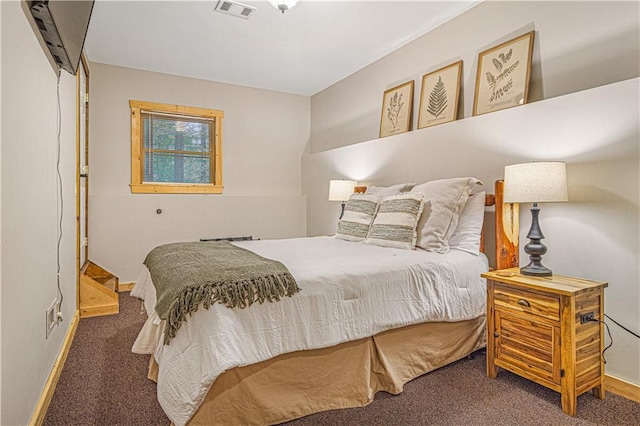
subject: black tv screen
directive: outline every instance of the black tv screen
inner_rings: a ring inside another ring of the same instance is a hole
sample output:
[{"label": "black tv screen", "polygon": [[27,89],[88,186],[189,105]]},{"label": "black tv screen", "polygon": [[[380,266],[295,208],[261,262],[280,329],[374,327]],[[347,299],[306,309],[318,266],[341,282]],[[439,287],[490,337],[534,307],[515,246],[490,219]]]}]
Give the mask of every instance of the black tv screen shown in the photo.
[{"label": "black tv screen", "polygon": [[93,7],[94,1],[44,0],[42,1],[31,1],[29,5],[30,10],[47,46],[58,66],[72,74],[76,74],[82,51]]}]

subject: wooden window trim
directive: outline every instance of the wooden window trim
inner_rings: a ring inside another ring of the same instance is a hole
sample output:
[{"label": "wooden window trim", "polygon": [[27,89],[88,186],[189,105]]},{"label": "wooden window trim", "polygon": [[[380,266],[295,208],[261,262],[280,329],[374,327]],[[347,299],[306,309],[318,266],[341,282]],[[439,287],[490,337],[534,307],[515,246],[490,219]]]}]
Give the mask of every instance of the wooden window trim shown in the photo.
[{"label": "wooden window trim", "polygon": [[[209,109],[168,104],[130,100],[131,116],[131,193],[162,194],[222,194],[223,190],[222,177],[222,120],[224,116],[224,111]],[[142,153],[140,141],[141,123],[141,111],[157,112],[171,114],[182,115],[186,117],[215,119],[215,136],[212,142],[214,150],[213,157],[211,161],[215,169],[213,183],[207,184],[177,183],[146,183],[142,181],[143,166],[142,161]]]}]

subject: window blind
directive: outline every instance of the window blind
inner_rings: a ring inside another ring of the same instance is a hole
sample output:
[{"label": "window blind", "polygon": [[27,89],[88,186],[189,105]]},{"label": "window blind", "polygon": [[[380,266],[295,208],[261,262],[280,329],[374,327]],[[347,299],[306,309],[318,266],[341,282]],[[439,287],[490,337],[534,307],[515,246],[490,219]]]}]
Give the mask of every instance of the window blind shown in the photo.
[{"label": "window blind", "polygon": [[179,115],[141,111],[141,117],[142,121],[141,144],[144,168],[142,178],[143,182],[200,183],[212,183],[211,177],[215,175],[213,156],[213,146],[212,142],[215,138],[215,119],[186,117]]}]

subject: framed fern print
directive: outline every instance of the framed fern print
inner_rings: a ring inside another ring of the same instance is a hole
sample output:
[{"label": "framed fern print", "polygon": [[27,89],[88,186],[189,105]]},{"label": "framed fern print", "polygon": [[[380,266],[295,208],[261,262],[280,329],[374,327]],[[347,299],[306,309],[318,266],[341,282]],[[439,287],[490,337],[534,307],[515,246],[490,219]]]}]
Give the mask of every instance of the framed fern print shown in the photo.
[{"label": "framed fern print", "polygon": [[410,130],[412,115],[414,80],[410,81],[387,90],[384,93],[382,106],[379,137],[381,138],[406,132]]},{"label": "framed fern print", "polygon": [[422,77],[422,83],[420,101],[418,124],[419,129],[449,122],[457,119],[457,115],[462,69],[462,60],[427,74]]},{"label": "framed fern print", "polygon": [[527,33],[480,53],[478,60],[473,115],[479,115],[512,107],[527,103],[531,64],[535,31]]}]

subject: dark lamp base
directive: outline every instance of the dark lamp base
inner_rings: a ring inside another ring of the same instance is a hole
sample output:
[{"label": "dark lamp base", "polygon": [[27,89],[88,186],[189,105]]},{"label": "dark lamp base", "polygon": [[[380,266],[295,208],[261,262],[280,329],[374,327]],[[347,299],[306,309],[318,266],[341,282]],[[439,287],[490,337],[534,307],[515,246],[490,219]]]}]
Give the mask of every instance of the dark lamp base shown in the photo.
[{"label": "dark lamp base", "polygon": [[520,273],[523,275],[543,277],[552,276],[552,271],[541,264],[535,265],[531,263],[528,265],[520,268]]},{"label": "dark lamp base", "polygon": [[530,240],[530,242],[524,246],[524,251],[529,255],[530,263],[520,269],[521,274],[525,275],[543,277],[552,276],[552,271],[546,267],[541,263],[542,257],[547,251],[546,246],[540,241],[545,238],[540,229],[538,220],[539,210],[537,203],[533,203],[533,206],[531,210],[532,216],[532,222],[531,227],[527,236]]}]

